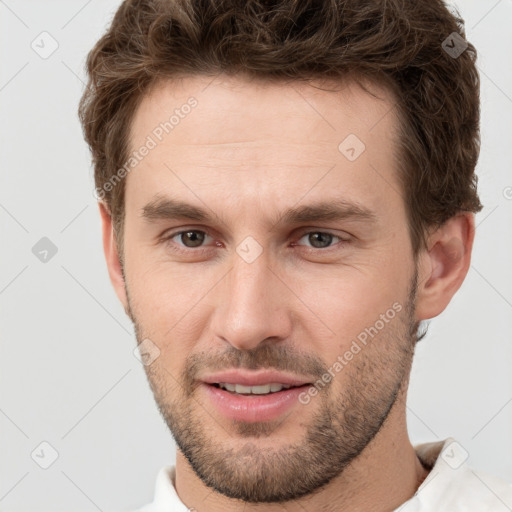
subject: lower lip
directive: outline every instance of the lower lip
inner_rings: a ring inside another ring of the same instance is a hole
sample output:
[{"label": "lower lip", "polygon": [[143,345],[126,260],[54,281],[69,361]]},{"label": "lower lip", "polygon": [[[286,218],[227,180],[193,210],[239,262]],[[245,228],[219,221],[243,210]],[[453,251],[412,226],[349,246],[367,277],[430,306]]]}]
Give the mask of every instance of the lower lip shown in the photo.
[{"label": "lower lip", "polygon": [[310,385],[295,387],[265,395],[248,395],[236,394],[203,382],[202,386],[209,397],[220,412],[226,417],[230,419],[248,422],[257,422],[268,421],[279,418],[283,414],[299,402],[299,395],[307,390]]}]

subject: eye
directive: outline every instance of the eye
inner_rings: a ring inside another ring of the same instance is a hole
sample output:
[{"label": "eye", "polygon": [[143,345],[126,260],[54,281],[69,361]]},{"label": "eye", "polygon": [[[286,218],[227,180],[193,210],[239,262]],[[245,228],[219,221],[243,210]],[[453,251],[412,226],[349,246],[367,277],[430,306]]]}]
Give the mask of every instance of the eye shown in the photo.
[{"label": "eye", "polygon": [[[202,251],[208,249],[205,245],[208,238],[213,238],[204,231],[196,229],[189,229],[170,233],[161,237],[161,241],[171,246],[172,249],[178,252],[188,253]],[[327,251],[337,245],[342,245],[349,243],[349,239],[343,238],[330,232],[316,231],[305,232],[299,239],[299,242],[306,238],[308,245],[305,246],[307,250],[314,251]],[[293,245],[305,245],[297,242],[296,241]]]},{"label": "eye", "polygon": [[316,249],[323,249],[332,247],[332,242],[336,239],[340,242],[348,242],[348,240],[328,232],[314,231],[306,233],[299,239],[299,241],[305,238],[310,244],[309,248]]},{"label": "eye", "polygon": [[187,249],[192,249],[196,248],[201,247],[206,238],[210,236],[205,233],[206,232],[199,230],[192,229],[188,230],[172,233],[164,237],[164,240],[168,242],[174,241],[174,239],[178,239],[173,243],[177,243],[178,247],[183,247]]}]

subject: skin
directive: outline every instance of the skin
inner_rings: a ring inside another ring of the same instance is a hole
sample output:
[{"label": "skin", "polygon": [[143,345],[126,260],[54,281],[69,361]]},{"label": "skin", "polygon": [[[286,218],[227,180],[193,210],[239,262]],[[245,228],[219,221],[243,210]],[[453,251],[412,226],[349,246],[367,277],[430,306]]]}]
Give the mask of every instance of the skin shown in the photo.
[{"label": "skin", "polygon": [[[418,321],[435,317],[444,310],[468,273],[474,232],[474,215],[459,214],[429,234],[427,247],[414,260],[403,199],[395,170],[393,135],[399,122],[393,112],[393,96],[374,85],[378,100],[353,83],[345,83],[333,92],[301,83],[261,83],[242,77],[219,76],[212,82],[211,78],[193,77],[159,83],[144,96],[131,125],[131,150],[140,147],[154,128],[193,95],[199,103],[126,177],[124,259],[122,267],[107,206],[100,201],[105,256],[113,287],[136,328],[138,343],[147,338],[161,351],[159,357],[145,368],[158,407],[178,443],[175,486],[182,502],[200,512],[309,510],[380,511],[394,509],[411,497],[428,474],[415,455],[406,429],[406,397]],[[396,303],[402,308],[307,405],[298,403],[278,421],[249,423],[229,421],[218,412],[197,383],[200,377],[219,368],[262,366],[275,368],[315,379],[349,349],[358,334],[377,322]],[[352,218],[296,224],[276,223],[290,207],[343,199],[375,212],[375,222]],[[157,194],[171,196],[213,213],[213,221],[197,222],[184,219],[146,219],[141,213]],[[356,134],[367,148],[355,161],[349,161],[337,148],[348,134]],[[249,264],[235,250],[250,235],[261,245],[262,254]],[[193,241],[176,233],[195,230]],[[317,238],[316,233],[331,233],[334,238]]]}]

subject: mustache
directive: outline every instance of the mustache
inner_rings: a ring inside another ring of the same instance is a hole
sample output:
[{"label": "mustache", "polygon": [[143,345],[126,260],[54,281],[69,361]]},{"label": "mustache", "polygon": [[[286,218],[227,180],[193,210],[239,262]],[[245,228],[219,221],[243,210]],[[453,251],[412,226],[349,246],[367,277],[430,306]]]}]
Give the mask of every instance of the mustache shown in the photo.
[{"label": "mustache", "polygon": [[251,350],[240,350],[230,346],[220,353],[214,353],[209,350],[187,355],[181,378],[186,390],[192,390],[199,385],[198,376],[206,371],[221,371],[235,368],[251,370],[266,369],[286,372],[312,377],[315,381],[328,371],[328,367],[322,360],[315,356],[298,350],[292,347],[281,345],[272,342],[268,344],[263,343]]}]

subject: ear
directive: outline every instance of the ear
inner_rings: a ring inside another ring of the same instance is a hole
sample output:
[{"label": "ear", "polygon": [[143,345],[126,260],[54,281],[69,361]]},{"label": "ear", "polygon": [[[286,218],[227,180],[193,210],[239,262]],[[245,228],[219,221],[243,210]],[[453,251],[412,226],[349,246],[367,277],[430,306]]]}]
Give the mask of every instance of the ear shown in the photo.
[{"label": "ear", "polygon": [[102,235],[104,252],[110,279],[115,291],[125,310],[128,315],[128,303],[126,293],[125,283],[117,247],[114,236],[113,225],[111,215],[108,206],[102,201],[98,202],[100,212],[102,227]]},{"label": "ear", "polygon": [[428,249],[421,252],[418,261],[419,278],[417,299],[416,316],[418,320],[424,320],[432,318],[440,314],[447,307],[453,296],[463,283],[469,269],[475,230],[475,224],[474,213],[462,213],[451,218],[440,227],[430,234],[427,243]]}]

